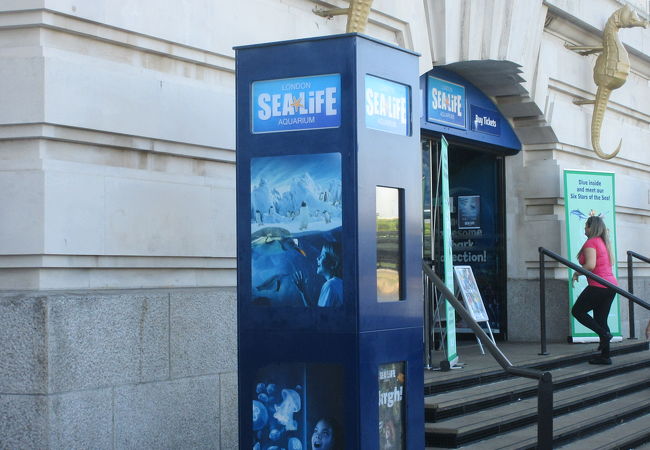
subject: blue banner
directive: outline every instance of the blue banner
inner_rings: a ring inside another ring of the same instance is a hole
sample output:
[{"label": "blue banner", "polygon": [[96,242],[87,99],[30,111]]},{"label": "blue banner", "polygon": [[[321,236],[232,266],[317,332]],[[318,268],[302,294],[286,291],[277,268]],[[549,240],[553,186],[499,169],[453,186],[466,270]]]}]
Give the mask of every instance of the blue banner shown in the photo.
[{"label": "blue banner", "polygon": [[466,127],[466,103],[465,90],[464,86],[446,81],[432,76],[428,76],[427,99],[427,121],[465,129]]},{"label": "blue banner", "polygon": [[500,118],[501,116],[499,112],[482,108],[475,105],[470,105],[471,109],[471,116],[470,120],[471,128],[474,131],[491,134],[499,137],[501,133],[501,125]]},{"label": "blue banner", "polygon": [[366,127],[373,129],[400,135],[408,136],[409,132],[410,115],[409,88],[405,85],[369,75],[365,75],[365,119]]},{"label": "blue banner", "polygon": [[252,133],[261,133],[304,130],[309,129],[335,128],[341,125],[341,101],[340,74],[325,75],[260,81],[252,83]]}]

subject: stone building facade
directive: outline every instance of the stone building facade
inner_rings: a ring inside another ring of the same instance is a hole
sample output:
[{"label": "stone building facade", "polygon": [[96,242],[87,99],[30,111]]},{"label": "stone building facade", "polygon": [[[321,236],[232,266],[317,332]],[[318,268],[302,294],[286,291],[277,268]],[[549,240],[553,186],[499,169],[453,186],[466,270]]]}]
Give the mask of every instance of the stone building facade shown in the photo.
[{"label": "stone building facade", "polygon": [[[4,0],[0,6],[0,448],[237,448],[236,364],[235,125],[234,46],[339,33],[345,30],[345,17],[321,18],[312,9],[346,6],[345,0],[245,0],[234,2],[203,0]],[[615,172],[619,272],[625,274],[625,249],[650,254],[650,184],[650,29],[636,28],[619,32],[630,54],[632,70],[626,84],[611,96],[602,138],[603,148],[611,149],[624,137],[622,152],[609,162],[597,158],[591,148],[589,132],[592,106],[573,104],[573,98],[593,98],[596,89],[592,77],[595,56],[581,56],[564,45],[596,45],[608,16],[626,3],[647,20],[649,7],[644,0],[374,0],[366,34],[420,53],[420,74],[440,65],[459,74],[486,93],[509,119],[524,148],[505,159],[508,339],[525,341],[538,339],[530,311],[537,308],[538,246],[566,255],[562,172],[565,168]],[[549,333],[555,341],[566,338],[568,326],[566,269],[549,264]],[[637,263],[635,293],[646,300],[650,295],[650,267]],[[650,315],[637,307],[636,330],[641,335]],[[627,336],[627,302],[622,302],[623,335]]]}]

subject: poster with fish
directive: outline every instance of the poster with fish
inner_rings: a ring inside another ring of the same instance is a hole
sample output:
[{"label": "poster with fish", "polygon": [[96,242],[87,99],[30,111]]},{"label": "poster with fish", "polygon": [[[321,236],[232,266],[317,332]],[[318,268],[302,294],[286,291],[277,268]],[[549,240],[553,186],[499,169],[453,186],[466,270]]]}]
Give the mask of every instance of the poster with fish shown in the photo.
[{"label": "poster with fish", "polygon": [[345,445],[343,418],[344,413],[343,368],[337,364],[314,364],[295,363],[291,364],[277,364],[265,367],[257,371],[252,404],[252,422],[254,441],[252,446],[254,450],[277,450],[281,449],[294,450],[328,450],[343,449]]},{"label": "poster with fish", "polygon": [[396,362],[380,365],[378,373],[379,389],[379,450],[400,450],[405,448],[405,427],[404,414],[406,410],[405,393],[405,362]]},{"label": "poster with fish", "polygon": [[457,228],[460,230],[463,229],[481,229],[480,212],[480,195],[471,195],[469,196],[458,196]]},{"label": "poster with fish", "polygon": [[252,302],[257,305],[305,307],[343,307],[342,255],[341,242],[342,222],[341,153],[325,153],[320,154],[293,155],[252,158],[251,163],[251,256]]},{"label": "poster with fish", "polygon": [[[615,188],[615,178],[614,173],[571,170],[564,170],[564,190],[565,212],[568,259],[579,266],[577,255],[587,238],[585,234],[585,223],[589,216],[598,216],[602,218],[609,232],[613,253],[616,254]],[[569,314],[571,322],[571,334],[573,342],[590,342],[598,340],[598,336]],[[616,336],[621,336],[621,329],[619,309],[619,295],[614,300],[608,318],[608,324],[612,334]],[[571,280],[573,272],[570,268],[568,275],[569,283],[570,309],[582,291],[587,285],[586,277],[580,277],[578,282],[572,285]],[[617,263],[613,260],[613,273],[618,279]]]}]

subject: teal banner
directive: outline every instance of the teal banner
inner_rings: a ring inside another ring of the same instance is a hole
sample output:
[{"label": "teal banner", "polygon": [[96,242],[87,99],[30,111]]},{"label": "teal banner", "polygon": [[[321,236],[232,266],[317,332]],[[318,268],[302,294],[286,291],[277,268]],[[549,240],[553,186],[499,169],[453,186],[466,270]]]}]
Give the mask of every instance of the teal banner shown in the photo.
[{"label": "teal banner", "polygon": [[[448,143],[443,135],[441,138],[441,194],[443,246],[444,280],[447,287],[450,291],[454,292],[453,262],[452,253],[451,218],[449,190],[448,161]],[[447,356],[452,366],[457,360],[455,311],[450,303],[446,301],[445,304],[447,335],[447,347],[448,349]]]},{"label": "teal banner", "polygon": [[[568,260],[578,264],[577,255],[587,238],[584,233],[585,222],[589,216],[601,216],[610,232],[610,238],[614,255],[616,255],[615,189],[615,178],[613,173],[564,170],[564,192],[566,223],[566,229]],[[571,335],[573,342],[590,342],[598,340],[598,336],[580,323],[569,313],[571,324]],[[619,298],[617,294],[612,305],[607,321],[613,336],[621,336],[621,329],[619,309]],[[569,311],[576,300],[587,284],[586,277],[580,277],[578,282],[572,285],[571,280],[574,271],[569,269],[568,277],[569,283]],[[613,261],[613,273],[618,278],[617,262]]]}]

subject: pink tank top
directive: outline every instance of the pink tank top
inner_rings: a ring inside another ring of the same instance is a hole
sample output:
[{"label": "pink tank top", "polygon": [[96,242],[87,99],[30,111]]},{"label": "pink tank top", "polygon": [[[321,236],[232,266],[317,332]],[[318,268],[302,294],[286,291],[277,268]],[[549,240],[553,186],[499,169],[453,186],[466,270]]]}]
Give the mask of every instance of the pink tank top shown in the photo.
[{"label": "pink tank top", "polygon": [[[592,272],[615,285],[618,285],[617,281],[612,272],[612,266],[606,246],[601,237],[595,237],[587,240],[583,246],[583,248],[593,248],[596,252],[596,264]],[[605,288],[602,284],[588,278],[588,285]],[[585,258],[581,252],[579,259],[579,264],[584,264]]]}]

